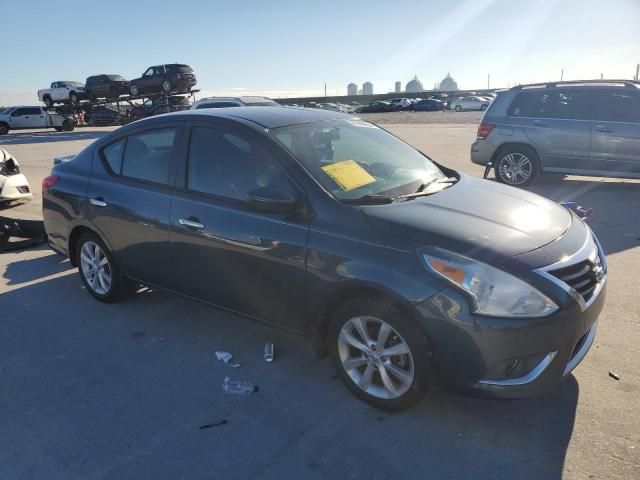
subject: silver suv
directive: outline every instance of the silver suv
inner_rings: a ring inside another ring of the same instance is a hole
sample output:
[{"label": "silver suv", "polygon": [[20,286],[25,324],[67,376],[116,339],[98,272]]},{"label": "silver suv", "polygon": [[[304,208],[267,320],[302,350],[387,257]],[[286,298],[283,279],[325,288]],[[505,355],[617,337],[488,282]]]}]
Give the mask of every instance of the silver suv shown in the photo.
[{"label": "silver suv", "polygon": [[564,82],[518,86],[500,93],[486,111],[479,126],[476,140],[471,147],[471,161],[486,166],[485,176],[493,166],[497,181],[516,186],[527,186],[541,173],[548,172],[568,174],[636,178],[640,178],[640,82],[621,80]]}]

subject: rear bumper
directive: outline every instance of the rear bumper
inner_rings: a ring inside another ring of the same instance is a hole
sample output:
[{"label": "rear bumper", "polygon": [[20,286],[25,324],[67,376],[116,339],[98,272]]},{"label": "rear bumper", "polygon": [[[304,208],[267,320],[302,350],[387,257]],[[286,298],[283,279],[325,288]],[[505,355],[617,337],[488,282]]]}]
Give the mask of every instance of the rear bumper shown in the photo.
[{"label": "rear bumper", "polygon": [[473,163],[481,165],[486,165],[492,161],[493,156],[495,152],[495,147],[485,139],[477,139],[472,143],[470,152],[472,164]]}]

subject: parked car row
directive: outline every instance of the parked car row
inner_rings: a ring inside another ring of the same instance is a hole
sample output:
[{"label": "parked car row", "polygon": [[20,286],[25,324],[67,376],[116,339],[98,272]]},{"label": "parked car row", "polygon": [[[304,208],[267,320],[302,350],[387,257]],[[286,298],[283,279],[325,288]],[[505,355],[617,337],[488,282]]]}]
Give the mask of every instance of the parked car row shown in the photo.
[{"label": "parked car row", "polygon": [[138,78],[129,81],[120,75],[114,74],[101,74],[88,77],[85,84],[74,81],[56,81],[51,83],[50,88],[38,90],[38,99],[50,107],[57,103],[65,103],[76,104],[81,100],[86,99],[93,100],[101,98],[110,99],[116,99],[123,95],[139,96],[139,95],[160,93],[171,94],[189,92],[197,82],[195,74],[190,66],[183,64],[165,64],[150,67]]}]

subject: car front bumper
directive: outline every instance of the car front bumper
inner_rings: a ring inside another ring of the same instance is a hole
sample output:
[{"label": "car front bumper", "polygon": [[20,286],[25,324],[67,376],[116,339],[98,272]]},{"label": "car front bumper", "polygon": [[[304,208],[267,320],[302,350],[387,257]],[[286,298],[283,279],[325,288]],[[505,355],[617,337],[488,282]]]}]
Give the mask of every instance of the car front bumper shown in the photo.
[{"label": "car front bumper", "polygon": [[[587,307],[576,302],[569,308],[564,307],[548,317],[523,319],[487,317],[475,314],[469,310],[469,303],[466,296],[453,288],[447,288],[418,306],[422,320],[435,349],[441,380],[448,388],[502,398],[519,398],[540,395],[557,387],[561,380],[572,372],[585,357],[594,341],[597,328],[597,319],[603,307],[606,295],[606,277],[596,295]],[[504,375],[505,367],[513,364],[517,359],[520,370],[512,375]]]},{"label": "car front bumper", "polygon": [[0,201],[30,200],[33,196],[26,178],[23,174],[19,173],[18,174],[7,176],[0,175]]}]

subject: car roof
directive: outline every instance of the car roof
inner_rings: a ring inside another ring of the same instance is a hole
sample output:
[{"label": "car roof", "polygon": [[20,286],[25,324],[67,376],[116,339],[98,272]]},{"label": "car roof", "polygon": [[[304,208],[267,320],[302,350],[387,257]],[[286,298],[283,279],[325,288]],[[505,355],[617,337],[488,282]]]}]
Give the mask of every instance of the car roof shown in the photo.
[{"label": "car roof", "polygon": [[244,106],[242,107],[230,107],[222,109],[209,109],[189,110],[162,115],[162,117],[173,116],[208,116],[232,119],[242,119],[252,122],[268,129],[326,120],[352,118],[350,115],[335,111],[297,107],[272,106]]}]

